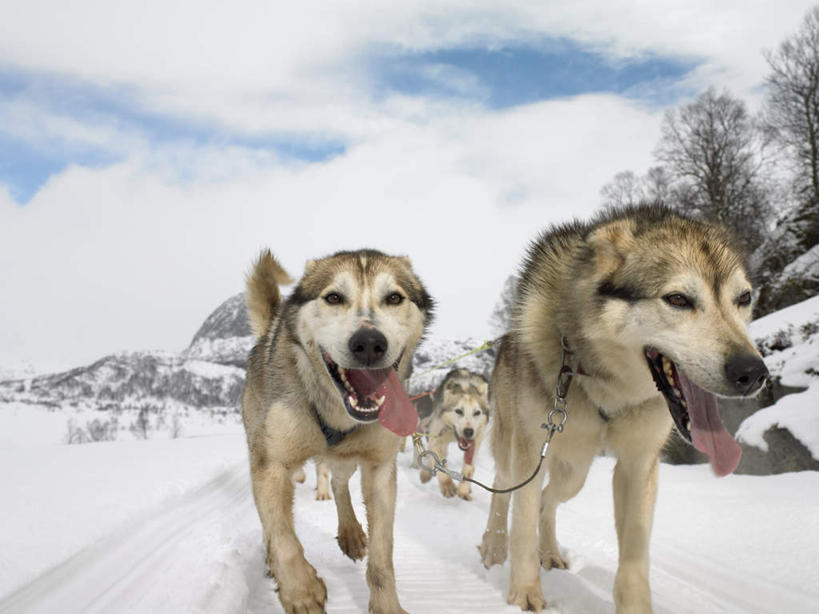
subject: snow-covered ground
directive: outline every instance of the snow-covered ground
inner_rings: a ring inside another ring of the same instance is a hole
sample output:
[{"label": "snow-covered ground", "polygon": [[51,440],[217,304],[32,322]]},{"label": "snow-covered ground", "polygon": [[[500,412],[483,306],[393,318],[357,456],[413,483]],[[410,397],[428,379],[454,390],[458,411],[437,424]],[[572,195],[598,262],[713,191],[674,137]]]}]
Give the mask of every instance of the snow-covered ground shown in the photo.
[{"label": "snow-covered ground", "polygon": [[[235,424],[217,435],[99,443],[70,446],[46,441],[13,444],[7,433],[0,452],[0,489],[3,511],[0,526],[0,612],[50,612],[241,613],[282,612],[271,581],[264,576],[261,532],[250,490],[244,436]],[[819,610],[819,472],[714,478],[707,466],[662,466],[652,550],[652,588],[656,612],[812,613]],[[409,450],[398,457],[398,501],[395,528],[395,564],[401,603],[409,612],[479,613],[520,611],[505,604],[509,565],[484,570],[476,552],[488,511],[489,495],[475,489],[473,502],[442,498],[434,481],[423,486],[411,468]],[[581,494],[559,510],[558,535],[570,562],[570,570],[542,572],[543,587],[552,612],[587,614],[614,612],[611,591],[617,560],[611,497],[612,458],[597,459]],[[363,563],[354,563],[342,555],[335,542],[336,518],[333,502],[314,501],[315,472],[308,467],[308,482],[296,488],[296,524],[308,557],[328,584],[328,613],[365,613],[368,600]],[[492,480],[492,461],[485,446],[477,459],[477,479]],[[365,518],[356,477],[350,482],[359,519]],[[29,408],[31,420],[47,420],[48,411]],[[3,423],[21,428],[26,419]]]},{"label": "snow-covered ground", "polygon": [[779,377],[784,386],[807,389],[803,392],[786,395],[773,405],[757,411],[742,423],[736,433],[738,440],[767,451],[768,446],[762,435],[770,428],[776,426],[788,429],[810,452],[815,459],[819,460],[819,295],[754,321],[750,327],[751,336],[763,350],[766,364],[772,374]]}]

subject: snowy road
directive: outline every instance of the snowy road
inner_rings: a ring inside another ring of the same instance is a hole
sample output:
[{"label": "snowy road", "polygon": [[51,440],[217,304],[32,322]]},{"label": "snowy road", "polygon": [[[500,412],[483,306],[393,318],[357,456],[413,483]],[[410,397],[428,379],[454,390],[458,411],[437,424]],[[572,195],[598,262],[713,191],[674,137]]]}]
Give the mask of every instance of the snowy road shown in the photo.
[{"label": "snowy road", "polygon": [[[39,556],[17,583],[0,585],[0,612],[31,613],[62,612],[162,612],[243,613],[282,612],[270,580],[264,577],[259,522],[252,502],[241,434],[218,438],[219,462],[207,467],[212,441],[144,442],[128,445],[129,463],[115,462],[119,444],[84,446],[84,451],[59,458],[57,475],[38,474],[43,481],[73,475],[79,493],[92,492],[80,483],[87,478],[107,490],[88,500],[86,515],[63,519],[67,526],[56,530],[42,520],[24,542],[45,553],[50,542],[58,551],[66,527],[73,523],[88,542],[69,556]],[[808,613],[819,610],[819,574],[814,563],[819,550],[817,507],[819,472],[765,477],[734,476],[718,481],[706,467],[662,467],[659,502],[652,546],[652,588],[656,612]],[[399,498],[395,531],[395,564],[401,602],[409,612],[479,613],[520,611],[505,604],[509,565],[484,570],[475,551],[485,522],[489,497],[480,491],[472,502],[443,499],[434,483],[422,485],[409,467],[409,453],[399,456]],[[611,458],[597,460],[582,493],[558,512],[558,535],[570,562],[571,570],[543,572],[544,590],[552,612],[593,614],[614,612],[611,590],[617,559],[610,496]],[[297,487],[295,520],[308,557],[328,584],[328,613],[365,613],[368,600],[363,564],[344,558],[334,541],[336,518],[333,502],[314,501],[315,473],[308,467],[308,483]],[[13,501],[27,502],[8,516],[19,531],[27,521],[25,504],[35,510],[42,487],[2,475],[0,485]],[[103,475],[107,471],[138,488],[115,494]],[[164,481],[175,486],[158,499],[139,493],[149,484],[159,485]],[[477,477],[491,478],[491,460],[481,451]],[[365,516],[356,477],[350,483],[359,519]],[[9,526],[0,530],[1,546],[24,547],[10,538]],[[6,563],[1,569],[14,575],[14,552],[4,548]],[[20,451],[0,450],[1,458]],[[84,477],[92,464],[98,473]],[[201,467],[195,474],[187,464]],[[41,448],[56,453],[61,447]]]}]

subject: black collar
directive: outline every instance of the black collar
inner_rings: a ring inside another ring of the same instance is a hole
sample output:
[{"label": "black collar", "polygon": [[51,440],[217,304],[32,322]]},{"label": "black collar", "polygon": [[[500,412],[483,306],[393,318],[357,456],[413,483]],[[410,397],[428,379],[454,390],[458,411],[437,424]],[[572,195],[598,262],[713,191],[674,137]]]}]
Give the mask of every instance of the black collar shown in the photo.
[{"label": "black collar", "polygon": [[318,423],[318,425],[327,443],[328,447],[332,447],[342,442],[346,436],[356,430],[359,425],[356,425],[349,429],[343,431],[335,429],[325,423],[317,409],[311,403],[310,407]]}]

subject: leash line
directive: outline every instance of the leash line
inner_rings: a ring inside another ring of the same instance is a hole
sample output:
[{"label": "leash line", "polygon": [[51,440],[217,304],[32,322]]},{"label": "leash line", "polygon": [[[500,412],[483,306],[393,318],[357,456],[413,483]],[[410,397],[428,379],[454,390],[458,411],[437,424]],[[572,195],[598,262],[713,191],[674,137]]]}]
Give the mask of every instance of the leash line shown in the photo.
[{"label": "leash line", "polygon": [[431,367],[409,377],[406,381],[409,381],[432,372],[442,367],[452,364],[465,357],[490,349],[498,342],[500,338],[491,340],[487,340],[481,345],[469,351],[437,365]]},{"label": "leash line", "polygon": [[[536,477],[540,471],[549,446],[555,434],[562,431],[568,418],[568,409],[567,396],[572,377],[577,374],[568,364],[568,356],[573,352],[564,336],[561,340],[562,350],[562,360],[555,387],[553,408],[548,412],[546,423],[541,424],[541,428],[548,430],[548,435],[541,448],[539,461],[534,471],[525,481],[507,488],[498,488],[490,487],[476,480],[466,477],[461,473],[450,470],[446,465],[447,459],[441,459],[435,452],[424,447],[421,434],[413,432],[412,439],[419,456],[418,461],[423,468],[434,476],[439,470],[457,481],[468,481],[494,494],[506,494],[519,489],[530,483]],[[429,456],[432,462],[428,465],[423,460]]]}]

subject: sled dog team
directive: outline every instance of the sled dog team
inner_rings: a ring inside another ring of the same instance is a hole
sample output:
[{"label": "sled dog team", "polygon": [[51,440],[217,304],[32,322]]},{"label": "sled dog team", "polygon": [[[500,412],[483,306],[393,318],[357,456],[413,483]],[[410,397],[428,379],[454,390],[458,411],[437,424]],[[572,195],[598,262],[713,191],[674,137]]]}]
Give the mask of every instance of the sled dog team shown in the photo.
[{"label": "sled dog team", "polygon": [[[322,460],[338,511],[338,547],[353,560],[366,558],[370,613],[401,614],[393,565],[393,528],[396,494],[396,456],[403,438],[421,428],[428,434],[430,448],[441,456],[452,441],[464,452],[464,477],[469,476],[491,412],[490,442],[495,462],[494,486],[501,489],[524,481],[535,470],[562,363],[571,370],[566,425],[549,444],[545,465],[531,482],[511,494],[493,494],[479,553],[486,567],[510,560],[508,603],[536,612],[546,607],[539,568],[564,567],[555,536],[555,509],[580,491],[595,455],[605,450],[616,458],[612,489],[620,560],[613,587],[617,613],[651,612],[648,550],[657,485],[659,454],[672,429],[709,457],[714,474],[731,474],[739,462],[740,449],[719,418],[717,396],[754,396],[767,380],[767,369],[745,330],[751,316],[752,292],[742,254],[727,229],[680,215],[656,203],[607,211],[588,223],[574,222],[547,229],[530,245],[522,266],[509,329],[497,347],[491,382],[461,369],[452,370],[438,388],[421,422],[401,383],[410,375],[412,355],[433,315],[434,303],[407,259],[371,250],[346,251],[308,262],[294,290],[283,300],[278,287],[292,281],[269,251],[262,254],[248,276],[246,299],[256,344],[250,354],[242,403],[254,497],[262,525],[267,566],[287,614],[324,613],[327,587],[306,558],[293,526],[294,475],[310,457]],[[347,481],[359,467],[368,528],[365,534],[352,506]],[[469,484],[438,474],[442,494],[470,499]]]}]

